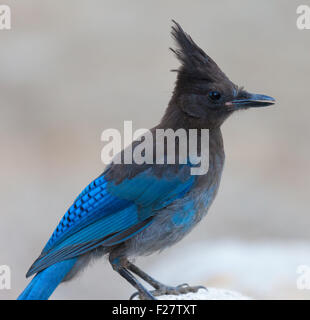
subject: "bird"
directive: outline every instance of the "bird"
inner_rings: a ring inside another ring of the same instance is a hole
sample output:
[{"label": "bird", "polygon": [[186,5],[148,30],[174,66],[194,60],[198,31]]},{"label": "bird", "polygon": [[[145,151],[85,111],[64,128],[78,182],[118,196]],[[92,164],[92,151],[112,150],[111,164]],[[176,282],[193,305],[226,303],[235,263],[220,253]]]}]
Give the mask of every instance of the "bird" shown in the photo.
[{"label": "bird", "polygon": [[[171,163],[110,163],[102,173],[81,192],[64,215],[39,256],[34,262],[25,277],[35,276],[19,296],[18,300],[47,300],[60,283],[73,279],[92,261],[107,255],[112,267],[119,275],[130,283],[137,291],[132,297],[139,295],[140,299],[155,300],[157,296],[165,294],[179,294],[198,291],[201,286],[192,286],[185,284],[174,286],[163,284],[139,268],[134,262],[137,257],[161,251],[177,243],[193,230],[196,225],[205,217],[218,192],[222,174],[225,158],[221,126],[229,116],[240,110],[273,105],[276,99],[266,95],[250,93],[230,80],[210,56],[198,46],[176,21],[172,20],[171,34],[175,44],[175,48],[170,48],[180,64],[176,72],[175,86],[170,100],[162,118],[157,125],[149,130],[153,135],[157,129],[183,129],[187,132],[193,129],[199,130],[207,129],[209,133],[209,165],[206,174],[191,175],[192,162],[169,164]],[[135,140],[131,146],[134,151],[139,142]],[[153,289],[148,289],[140,279],[149,284]],[[176,147],[176,157],[180,156]],[[152,145],[155,149],[156,141]]]}]

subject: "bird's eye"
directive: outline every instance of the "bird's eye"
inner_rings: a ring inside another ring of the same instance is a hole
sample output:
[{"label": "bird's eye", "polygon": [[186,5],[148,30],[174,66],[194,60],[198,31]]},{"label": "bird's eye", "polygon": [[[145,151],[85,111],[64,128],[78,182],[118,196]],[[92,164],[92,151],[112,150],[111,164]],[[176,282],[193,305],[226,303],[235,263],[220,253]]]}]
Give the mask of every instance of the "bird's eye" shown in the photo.
[{"label": "bird's eye", "polygon": [[214,101],[216,101],[220,99],[221,98],[221,94],[217,91],[210,91],[209,94],[209,98]]}]

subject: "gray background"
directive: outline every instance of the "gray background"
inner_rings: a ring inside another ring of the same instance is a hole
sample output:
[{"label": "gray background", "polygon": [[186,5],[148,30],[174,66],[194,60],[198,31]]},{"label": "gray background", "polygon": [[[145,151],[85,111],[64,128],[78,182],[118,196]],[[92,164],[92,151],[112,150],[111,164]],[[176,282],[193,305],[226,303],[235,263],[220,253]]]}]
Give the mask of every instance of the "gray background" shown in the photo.
[{"label": "gray background", "polygon": [[[224,240],[253,246],[252,255],[263,240],[267,245],[275,241],[285,248],[291,243],[308,243],[310,222],[309,205],[310,169],[309,128],[310,30],[299,31],[296,27],[296,7],[308,1],[179,1],[72,1],[28,1],[5,1],[12,8],[12,30],[0,32],[0,174],[1,208],[0,237],[0,264],[10,265],[12,272],[12,290],[0,292],[0,299],[14,299],[28,282],[24,276],[29,266],[39,254],[59,220],[78,193],[104,169],[99,156],[104,143],[100,141],[100,133],[107,128],[122,128],[123,120],[133,120],[135,128],[147,128],[156,125],[164,111],[170,97],[176,75],[168,70],[178,67],[178,63],[168,49],[172,44],[170,34],[171,18],[176,19],[193,38],[222,68],[235,83],[243,85],[250,91],[271,95],[278,100],[274,107],[237,113],[222,126],[226,151],[226,163],[219,194],[207,217],[185,240],[162,254],[141,259],[139,264],[169,283],[169,276],[160,271],[168,266],[176,273],[181,273],[183,260],[191,260],[188,246],[212,248],[211,243]],[[111,270],[107,262],[99,261],[75,281],[58,288],[53,298],[126,299],[133,289]],[[224,272],[212,285],[236,288],[226,281]],[[290,288],[284,289],[284,297],[295,298],[294,284],[290,283]],[[199,282],[208,285],[207,262],[203,267],[207,275]],[[185,251],[177,261],[173,253]],[[274,297],[278,297],[283,288],[275,291]],[[187,282],[186,274],[179,274],[180,278]],[[250,291],[253,296],[267,297],[259,294]],[[297,271],[291,270],[294,278]]]}]

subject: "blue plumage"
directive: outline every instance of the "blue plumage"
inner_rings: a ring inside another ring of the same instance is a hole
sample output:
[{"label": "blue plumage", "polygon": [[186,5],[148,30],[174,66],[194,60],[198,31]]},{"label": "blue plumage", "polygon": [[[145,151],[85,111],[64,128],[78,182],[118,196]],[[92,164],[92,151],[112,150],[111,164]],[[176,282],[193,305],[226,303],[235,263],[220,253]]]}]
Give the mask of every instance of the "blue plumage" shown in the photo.
[{"label": "blue plumage", "polygon": [[[28,271],[27,276],[38,273],[18,299],[43,299],[48,297],[74,265],[77,257],[100,246],[111,246],[125,241],[134,236],[152,223],[152,217],[158,210],[184,195],[194,183],[194,177],[189,175],[186,179],[171,175],[167,177],[159,178],[149,169],[130,179],[125,179],[120,183],[116,184],[113,180],[107,181],[103,175],[96,179],[84,189],[67,211],[44,248],[41,254]],[[131,232],[121,233],[135,227]]]},{"label": "blue plumage", "polygon": [[77,258],[73,258],[73,259],[61,261],[44,270],[40,272],[34,277],[30,283],[21,294],[18,298],[18,300],[44,300],[48,299],[58,285],[64,278],[72,268],[76,262]]},{"label": "blue plumage", "polygon": [[[117,184],[112,180],[105,179],[104,175],[96,179],[84,189],[67,211],[44,248],[41,254],[28,271],[27,276],[41,271],[61,261],[79,256],[100,246],[111,246],[127,240],[152,223],[152,216],[159,210],[175,200],[182,197],[194,183],[194,176],[183,177],[182,170],[179,175],[157,178],[152,169],[147,169],[129,180],[128,178]],[[126,232],[131,228],[131,233]],[[124,237],[120,236],[125,232]]]}]

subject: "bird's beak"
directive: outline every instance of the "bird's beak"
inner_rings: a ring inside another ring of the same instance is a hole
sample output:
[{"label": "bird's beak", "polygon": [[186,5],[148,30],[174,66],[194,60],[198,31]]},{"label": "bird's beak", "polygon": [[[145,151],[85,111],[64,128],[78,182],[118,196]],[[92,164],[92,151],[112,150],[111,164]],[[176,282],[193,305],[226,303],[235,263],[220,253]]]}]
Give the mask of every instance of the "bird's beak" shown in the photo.
[{"label": "bird's beak", "polygon": [[233,109],[244,109],[252,107],[263,107],[267,106],[272,105],[275,103],[275,99],[269,96],[260,94],[255,94],[244,91],[240,93],[237,98],[231,101],[226,103],[227,108],[228,107],[233,107]]}]

